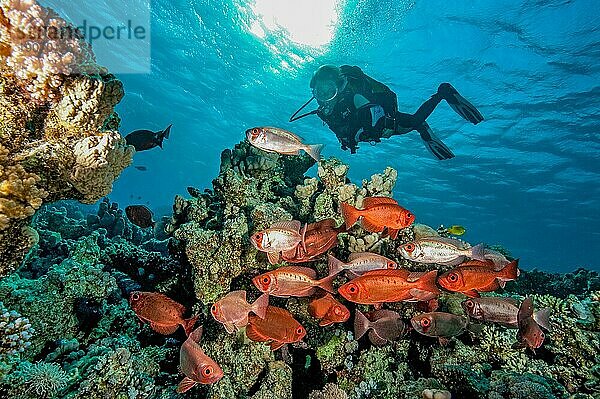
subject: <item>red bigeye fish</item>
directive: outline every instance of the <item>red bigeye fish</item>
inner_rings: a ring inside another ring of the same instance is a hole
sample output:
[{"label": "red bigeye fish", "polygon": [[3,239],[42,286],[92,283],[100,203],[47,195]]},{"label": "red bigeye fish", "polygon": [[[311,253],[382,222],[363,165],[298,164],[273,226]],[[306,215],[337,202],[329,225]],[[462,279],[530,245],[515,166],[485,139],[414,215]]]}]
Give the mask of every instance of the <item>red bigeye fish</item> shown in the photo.
[{"label": "red bigeye fish", "polygon": [[293,263],[299,263],[311,261],[331,249],[338,243],[337,236],[339,233],[345,231],[345,226],[336,227],[336,223],[334,219],[327,219],[325,220],[307,225],[303,244],[297,244],[295,251],[282,252],[282,260]]},{"label": "red bigeye fish", "polygon": [[316,271],[310,268],[297,266],[284,266],[274,270],[257,276],[252,280],[254,284],[260,291],[276,297],[287,297],[291,296],[298,297],[310,296],[314,294],[317,288],[321,288],[329,292],[335,292],[333,286],[333,281],[336,276],[331,275],[318,281]]},{"label": "red bigeye fish", "polygon": [[411,212],[399,205],[394,199],[387,197],[371,197],[363,199],[363,209],[358,209],[347,203],[341,203],[341,213],[349,230],[361,217],[361,224],[364,230],[375,233],[380,233],[387,229],[387,234],[393,239],[397,238],[398,231],[410,226],[415,221],[415,216]]},{"label": "red bigeye fish", "polygon": [[216,320],[223,324],[228,333],[233,333],[236,329],[240,329],[248,324],[248,313],[252,312],[261,318],[265,317],[267,306],[268,308],[269,298],[268,294],[261,295],[253,304],[249,304],[246,300],[246,291],[241,290],[231,292],[221,299],[213,304],[211,308],[211,314]]},{"label": "red bigeye fish", "polygon": [[320,298],[312,300],[309,305],[308,310],[310,315],[320,320],[319,326],[326,326],[335,323],[339,323],[347,321],[349,319],[350,313],[346,306],[337,301],[329,292],[326,295]]},{"label": "red bigeye fish", "polygon": [[517,319],[518,322],[517,343],[512,347],[517,348],[529,347],[535,354],[535,349],[539,348],[543,343],[545,339],[545,335],[538,324],[534,319],[533,314],[533,300],[529,297],[523,301],[518,312]]},{"label": "red bigeye fish", "polygon": [[392,269],[390,270],[376,270],[367,272],[360,276],[341,286],[338,291],[344,298],[352,302],[362,304],[381,304],[387,302],[394,302],[407,301],[411,302],[422,301],[428,301],[437,297],[440,292],[436,285],[437,270],[423,273],[417,272],[411,272],[405,269]]},{"label": "red bigeye fish", "polygon": [[[512,298],[490,297],[482,297],[480,298],[471,298],[463,301],[461,305],[470,318],[482,321],[497,323],[509,328],[518,328],[518,321],[517,317],[519,310],[519,302]],[[549,331],[550,327],[549,317],[551,310],[550,308],[545,308],[533,313],[533,318],[540,326]]]},{"label": "red bigeye fish", "polygon": [[506,282],[514,280],[519,276],[520,272],[518,268],[518,259],[511,262],[499,271],[494,270],[495,264],[491,261],[484,262],[478,261],[472,261],[466,262],[455,268],[441,275],[438,279],[438,283],[445,289],[449,291],[462,293],[470,297],[479,297],[479,292],[491,292],[505,286]]},{"label": "red bigeye fish", "polygon": [[180,369],[185,376],[181,382],[177,385],[177,392],[180,393],[186,392],[198,383],[203,384],[211,384],[216,382],[222,378],[224,374],[222,370],[218,364],[205,354],[199,343],[202,333],[202,327],[200,326],[190,334],[186,341],[182,345],[180,351]]},{"label": "red bigeye fish", "polygon": [[406,327],[399,314],[390,310],[382,309],[364,314],[358,310],[356,310],[354,322],[354,332],[356,340],[360,339],[367,331],[370,340],[374,345],[381,346],[396,339],[404,334]]},{"label": "red bigeye fish", "polygon": [[279,263],[281,252],[294,251],[297,245],[302,243],[304,250],[306,249],[303,243],[306,226],[302,229],[300,221],[284,221],[273,224],[270,228],[252,235],[251,240],[252,244],[260,251],[266,252],[270,263],[274,264]]},{"label": "red bigeye fish", "polygon": [[273,351],[278,349],[286,343],[298,342],[306,335],[306,331],[302,325],[297,321],[293,317],[287,310],[272,306],[269,306],[264,319],[254,315],[249,315],[249,322],[246,331],[246,335],[250,340],[258,342],[268,342]]},{"label": "red bigeye fish", "polygon": [[186,310],[184,306],[164,295],[160,293],[135,291],[130,293],[129,302],[133,310],[142,322],[149,322],[152,329],[157,332],[164,335],[169,335],[174,333],[180,324],[184,328],[186,335],[189,335],[199,316],[194,316],[188,319],[182,318]]},{"label": "red bigeye fish", "polygon": [[448,338],[462,334],[468,326],[468,318],[448,313],[440,312],[431,312],[415,316],[411,319],[411,323],[414,329],[421,334],[431,337],[438,337],[440,344],[445,345],[448,343]]},{"label": "red bigeye fish", "polygon": [[485,249],[483,244],[472,247],[469,244],[459,240],[434,236],[435,237],[423,237],[417,240],[405,244],[400,247],[400,253],[406,259],[415,262],[431,264],[434,263],[453,266],[461,263],[467,258],[471,258],[483,261],[486,261],[485,256]]},{"label": "red bigeye fish", "polygon": [[273,152],[286,155],[298,155],[300,150],[304,150],[309,155],[318,162],[320,158],[320,153],[323,147],[323,144],[309,145],[303,143],[301,138],[290,132],[279,128],[269,127],[256,127],[246,130],[246,139],[254,146],[266,152]]},{"label": "red bigeye fish", "polygon": [[358,253],[351,253],[348,258],[348,262],[345,263],[337,259],[331,254],[328,258],[329,274],[337,274],[345,270],[354,276],[359,276],[369,271],[383,269],[397,269],[398,266],[396,262],[381,255],[365,252]]}]

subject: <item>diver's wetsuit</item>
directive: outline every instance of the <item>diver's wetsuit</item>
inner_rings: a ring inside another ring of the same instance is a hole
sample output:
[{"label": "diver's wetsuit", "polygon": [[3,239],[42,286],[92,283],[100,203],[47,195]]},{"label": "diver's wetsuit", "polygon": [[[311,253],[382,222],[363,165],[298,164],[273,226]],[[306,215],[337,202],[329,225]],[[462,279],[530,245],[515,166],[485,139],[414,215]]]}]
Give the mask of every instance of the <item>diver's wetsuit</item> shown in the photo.
[{"label": "diver's wetsuit", "polygon": [[350,149],[351,153],[355,153],[359,142],[379,142],[382,137],[387,138],[393,135],[404,134],[416,129],[426,142],[431,140],[432,132],[425,120],[433,111],[443,98],[439,93],[435,94],[422,105],[414,114],[402,113],[397,110],[397,95],[385,85],[373,79],[367,75],[357,66],[342,65],[340,69],[342,74],[347,78],[347,83],[331,113],[327,115],[320,109],[317,114],[337,136],[343,150]]}]

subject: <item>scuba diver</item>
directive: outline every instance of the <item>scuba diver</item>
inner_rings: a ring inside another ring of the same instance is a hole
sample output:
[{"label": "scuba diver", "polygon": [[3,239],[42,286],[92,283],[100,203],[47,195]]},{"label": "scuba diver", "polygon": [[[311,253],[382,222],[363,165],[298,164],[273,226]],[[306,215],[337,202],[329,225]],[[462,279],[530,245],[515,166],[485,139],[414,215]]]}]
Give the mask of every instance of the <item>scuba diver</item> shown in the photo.
[{"label": "scuba diver", "polygon": [[[292,115],[290,122],[315,114],[327,124],[340,141],[342,150],[350,150],[352,154],[356,152],[359,142],[377,143],[382,138],[388,138],[395,135],[402,135],[414,130],[418,131],[428,150],[440,160],[451,159],[455,155],[433,132],[426,120],[440,102],[444,99],[462,118],[476,125],[484,119],[480,112],[469,102],[449,83],[442,83],[435,94],[422,104],[414,114],[402,113],[397,110],[397,95],[385,85],[366,75],[359,67],[346,65],[339,67],[332,65],[323,65],[317,69],[310,82],[313,97]],[[320,106],[315,110],[296,117],[314,98]]]}]

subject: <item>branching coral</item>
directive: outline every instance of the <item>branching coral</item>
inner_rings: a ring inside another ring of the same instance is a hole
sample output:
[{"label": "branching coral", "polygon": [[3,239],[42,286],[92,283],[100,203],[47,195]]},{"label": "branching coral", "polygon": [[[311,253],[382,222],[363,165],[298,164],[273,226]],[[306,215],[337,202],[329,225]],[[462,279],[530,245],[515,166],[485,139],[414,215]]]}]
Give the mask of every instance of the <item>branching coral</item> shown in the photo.
[{"label": "branching coral", "polygon": [[14,310],[8,311],[0,301],[0,361],[4,361],[5,359],[25,350],[31,343],[30,341],[34,332],[29,320]]}]

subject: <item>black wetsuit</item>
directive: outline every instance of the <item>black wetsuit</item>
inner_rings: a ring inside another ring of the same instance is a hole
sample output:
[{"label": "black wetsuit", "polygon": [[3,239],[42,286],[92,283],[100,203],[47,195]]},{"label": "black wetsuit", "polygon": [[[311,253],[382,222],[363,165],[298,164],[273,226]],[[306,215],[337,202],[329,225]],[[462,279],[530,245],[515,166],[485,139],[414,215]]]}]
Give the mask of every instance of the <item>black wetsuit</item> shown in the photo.
[{"label": "black wetsuit", "polygon": [[[413,130],[417,130],[424,140],[428,140],[429,131],[425,121],[442,99],[440,95],[436,93],[419,108],[414,114],[402,113],[397,110],[397,98],[395,93],[385,85],[373,79],[367,75],[357,66],[344,65],[340,67],[342,74],[347,78],[347,85],[339,95],[340,97],[329,116],[320,110],[316,113],[337,136],[343,150],[349,149],[351,153],[355,153],[359,142],[379,142],[386,130],[390,133],[384,137],[408,133]],[[355,101],[357,95],[364,97],[368,103],[357,107]]]}]

